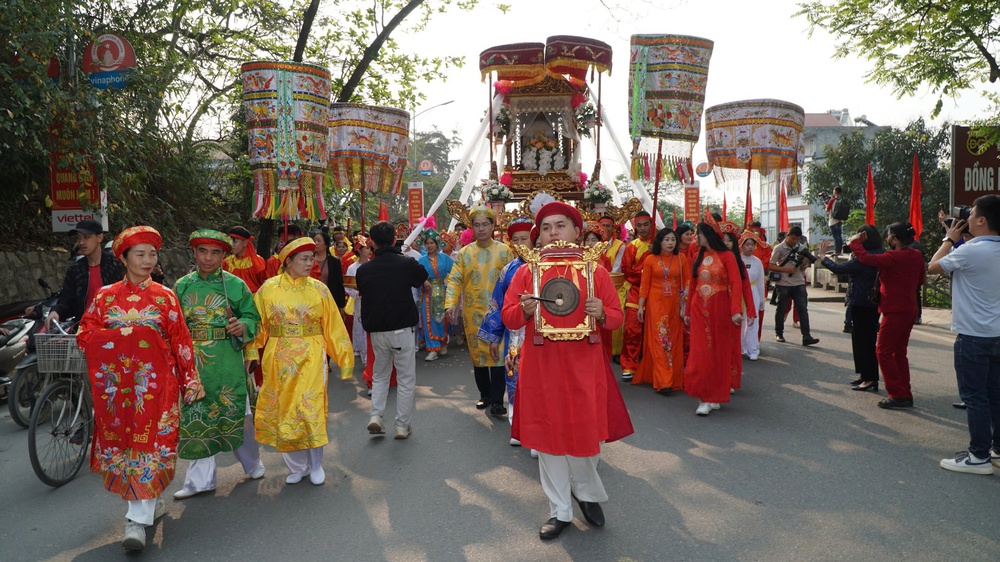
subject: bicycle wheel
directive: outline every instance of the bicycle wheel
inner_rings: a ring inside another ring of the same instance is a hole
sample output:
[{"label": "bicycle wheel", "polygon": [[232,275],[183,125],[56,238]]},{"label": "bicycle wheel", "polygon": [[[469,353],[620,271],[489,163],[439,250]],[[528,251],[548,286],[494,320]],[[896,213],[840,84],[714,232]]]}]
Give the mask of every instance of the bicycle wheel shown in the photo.
[{"label": "bicycle wheel", "polygon": [[39,374],[36,363],[17,370],[12,376],[8,398],[8,407],[11,417],[16,424],[23,428],[27,428],[29,424],[33,405],[38,396],[44,388],[45,381],[48,375]]},{"label": "bicycle wheel", "polygon": [[49,486],[58,487],[72,480],[78,472],[86,459],[93,425],[93,414],[89,390],[86,385],[77,380],[64,379],[55,381],[47,387],[37,401],[29,426],[29,457],[33,469],[41,481]]}]

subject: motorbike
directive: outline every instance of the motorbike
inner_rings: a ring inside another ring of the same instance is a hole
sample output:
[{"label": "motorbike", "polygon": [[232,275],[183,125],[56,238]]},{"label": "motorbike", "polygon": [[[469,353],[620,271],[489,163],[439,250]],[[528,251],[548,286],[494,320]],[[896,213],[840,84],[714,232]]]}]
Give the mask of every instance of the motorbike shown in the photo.
[{"label": "motorbike", "polygon": [[37,356],[34,344],[34,335],[45,331],[45,319],[58,300],[59,292],[53,292],[48,283],[40,277],[38,284],[49,292],[49,296],[26,311],[22,317],[6,322],[0,326],[10,330],[11,334],[0,338],[0,399],[6,398],[11,416],[15,423],[22,427],[27,428],[30,418],[32,405],[47,383],[46,376],[39,374],[37,368]]}]

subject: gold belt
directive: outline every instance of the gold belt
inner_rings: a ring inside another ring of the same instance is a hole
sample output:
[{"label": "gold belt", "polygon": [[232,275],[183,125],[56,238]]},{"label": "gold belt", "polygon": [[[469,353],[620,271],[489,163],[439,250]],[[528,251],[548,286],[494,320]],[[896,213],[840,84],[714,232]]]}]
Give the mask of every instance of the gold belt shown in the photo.
[{"label": "gold belt", "polygon": [[189,329],[192,341],[208,341],[223,340],[228,339],[229,335],[225,327],[216,327],[212,328],[206,327],[197,327]]},{"label": "gold belt", "polygon": [[293,324],[282,324],[269,326],[269,335],[272,337],[282,337],[286,338],[318,336],[322,334],[322,326],[318,323],[312,323],[303,325]]}]

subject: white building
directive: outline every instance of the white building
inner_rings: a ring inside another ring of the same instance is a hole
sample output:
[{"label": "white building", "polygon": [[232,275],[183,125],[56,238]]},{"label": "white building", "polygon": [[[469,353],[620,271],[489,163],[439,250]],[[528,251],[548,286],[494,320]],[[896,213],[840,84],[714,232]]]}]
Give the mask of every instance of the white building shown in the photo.
[{"label": "white building", "polygon": [[[839,143],[840,137],[860,130],[870,140],[878,130],[887,128],[874,125],[864,115],[852,120],[847,109],[839,110],[830,110],[825,113],[806,113],[804,131],[805,165],[798,170],[798,182],[801,188],[794,193],[788,192],[787,203],[790,226],[799,226],[811,244],[831,238],[822,231],[827,219],[824,206],[809,205],[802,195],[807,188],[805,177],[805,167],[814,164],[821,164],[825,158],[826,149]],[[781,174],[776,172],[761,178],[761,197],[760,212],[762,227],[767,230],[768,241],[773,244],[778,235],[778,199],[779,187],[783,183],[791,190],[792,173],[788,172]]]}]

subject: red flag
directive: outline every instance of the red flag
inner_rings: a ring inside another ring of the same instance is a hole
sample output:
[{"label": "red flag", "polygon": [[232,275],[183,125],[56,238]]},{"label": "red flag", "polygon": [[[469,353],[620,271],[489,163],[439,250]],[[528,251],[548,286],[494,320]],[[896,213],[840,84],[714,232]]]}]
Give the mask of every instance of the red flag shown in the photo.
[{"label": "red flag", "polygon": [[922,185],[919,173],[918,158],[916,153],[914,153],[911,192],[911,198],[909,212],[909,220],[915,231],[917,239],[921,235],[923,226],[922,221],[922,206],[921,202],[922,192]]},{"label": "red flag", "polygon": [[378,221],[389,221],[389,213],[388,209],[387,204],[384,199],[379,198],[379,206]]},{"label": "red flag", "polygon": [[674,208],[673,211],[673,216],[672,229],[675,230],[677,229],[677,223],[676,208]]},{"label": "red flag", "polygon": [[790,228],[790,222],[788,212],[786,189],[784,182],[783,181],[780,187],[778,211],[778,228],[779,232],[787,232]]},{"label": "red flag", "polygon": [[871,164],[868,165],[867,183],[865,197],[865,202],[866,206],[865,213],[865,223],[872,226],[875,226],[875,206],[876,200],[875,189]]},{"label": "red flag", "polygon": [[726,195],[725,191],[723,195],[722,212],[722,218],[723,222],[728,220],[727,209],[727,202]]},{"label": "red flag", "polygon": [[749,184],[746,195],[746,204],[744,222],[743,228],[746,229],[753,220],[751,190]]}]

